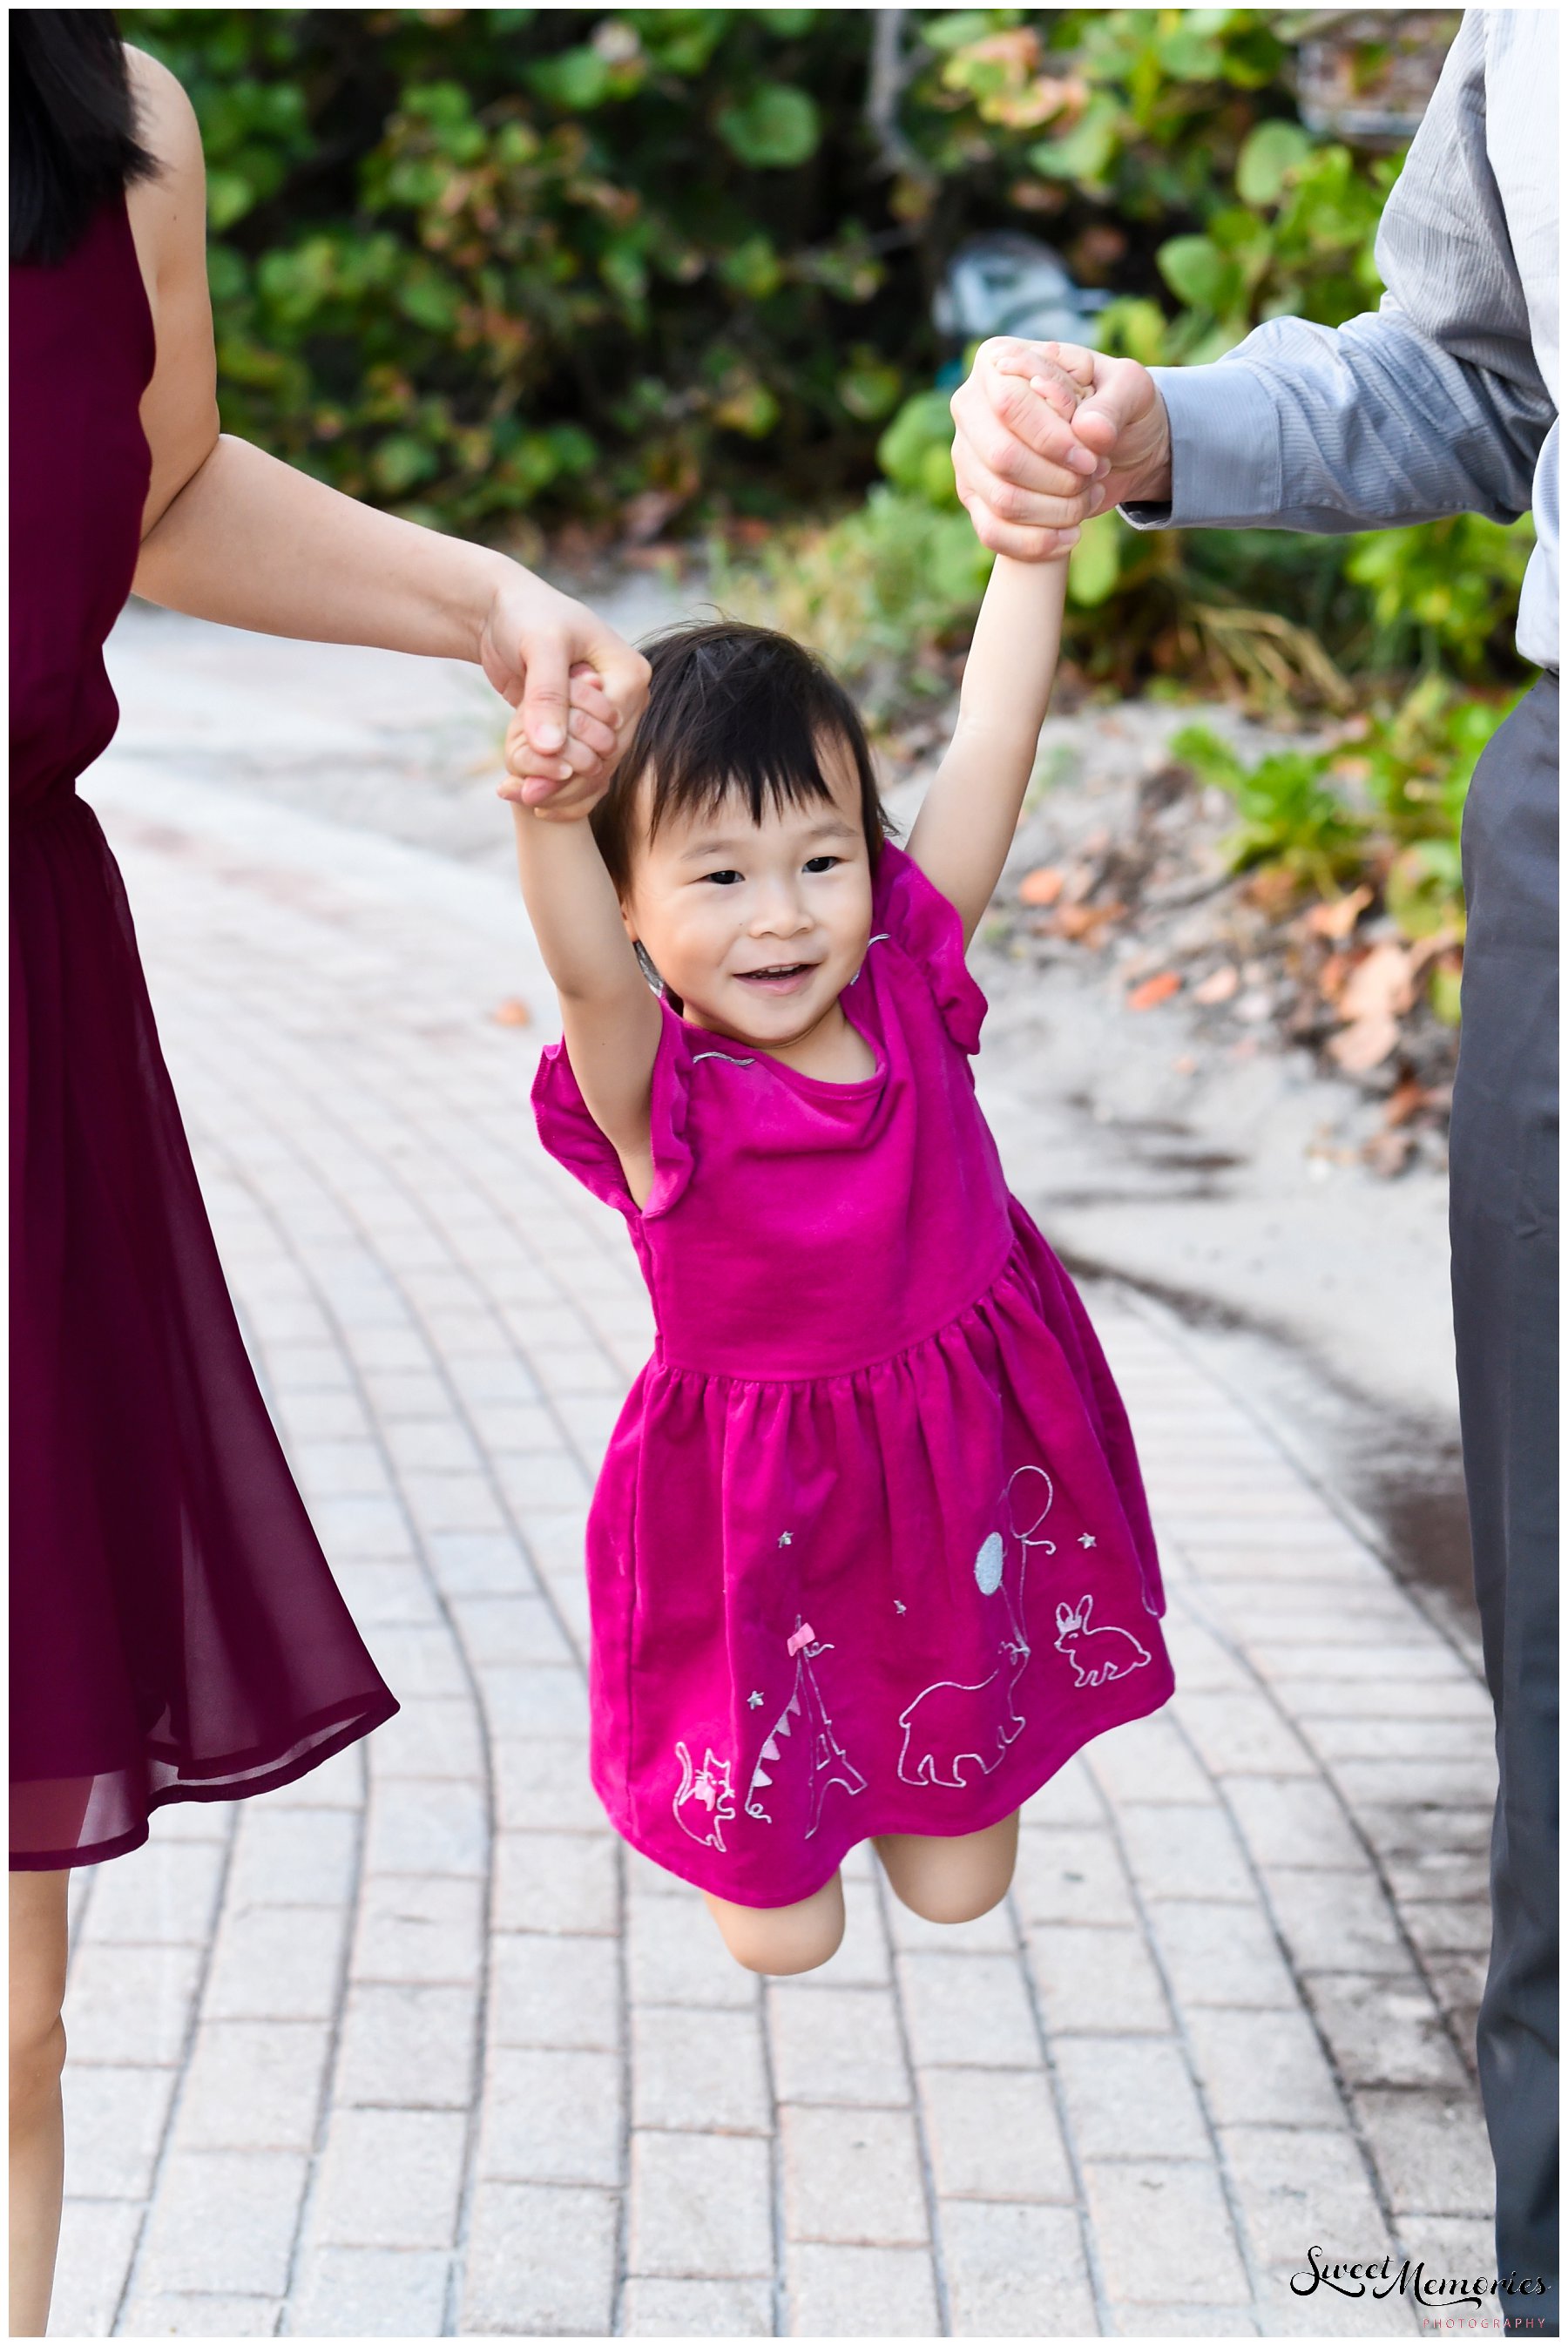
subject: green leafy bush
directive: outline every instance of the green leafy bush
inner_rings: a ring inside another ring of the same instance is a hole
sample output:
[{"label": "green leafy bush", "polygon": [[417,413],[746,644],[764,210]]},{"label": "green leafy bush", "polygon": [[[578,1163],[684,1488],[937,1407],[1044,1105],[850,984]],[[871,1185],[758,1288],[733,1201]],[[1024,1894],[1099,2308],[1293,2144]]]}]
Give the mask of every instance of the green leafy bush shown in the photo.
[{"label": "green leafy bush", "polygon": [[[1373,235],[1400,161],[1312,137],[1295,117],[1289,17],[1251,9],[127,9],[123,28],[168,62],[193,95],[207,150],[221,402],[227,424],[359,495],[468,532],[575,517],[642,536],[748,516],[793,517],[862,492],[881,460],[894,494],[955,517],[930,296],[953,247],[971,231],[1016,223],[1053,240],[1082,280],[1115,295],[1100,321],[1104,344],[1151,362],[1212,359],[1264,318],[1290,312],[1332,325],[1376,301]],[[1102,522],[1087,532],[1074,570],[1074,651],[1095,677],[1123,687],[1153,675],[1327,695],[1306,636],[1342,665],[1394,667],[1441,655],[1473,677],[1515,674],[1508,634],[1528,534],[1471,520],[1323,546],[1196,532],[1181,547]],[[852,563],[887,579],[886,548],[952,543],[880,497],[853,534]],[[974,565],[941,612],[927,587],[892,596],[914,627],[962,632]]]},{"label": "green leafy bush", "polygon": [[934,370],[930,286],[962,234],[1011,219],[1041,223],[1084,279],[1119,292],[1110,332],[1145,358],[1208,356],[1281,308],[1337,321],[1370,298],[1370,236],[1395,165],[1314,142],[1293,118],[1288,48],[1267,11],[907,11],[890,112],[867,109],[877,11],[815,9],[283,10],[126,10],[125,29],[166,58],[192,91],[208,149],[222,392],[230,422],[356,492],[424,505],[464,525],[524,508],[606,512],[638,492],[768,503],[864,482],[881,424]]},{"label": "green leafy bush", "polygon": [[944,652],[962,648],[980,607],[992,562],[962,508],[944,509],[888,484],[873,486],[864,503],[833,525],[783,527],[771,534],[755,562],[733,562],[721,537],[710,548],[710,589],[721,607],[781,629],[818,648],[855,688],[869,720],[876,726],[923,695],[951,691],[953,678]]},{"label": "green leafy bush", "polygon": [[1172,738],[1171,755],[1188,763],[1202,781],[1220,788],[1235,800],[1241,821],[1226,844],[1231,870],[1240,872],[1265,865],[1278,869],[1326,893],[1359,872],[1367,827],[1324,777],[1328,760],[1299,750],[1277,750],[1247,769],[1230,747],[1207,728],[1189,726]]},{"label": "green leafy bush", "polygon": [[[1276,751],[1247,768],[1230,746],[1204,726],[1188,727],[1172,738],[1171,754],[1236,801],[1241,822],[1228,843],[1232,869],[1274,868],[1324,894],[1353,883],[1366,883],[1409,942],[1462,939],[1465,923],[1460,845],[1463,807],[1475,764],[1513,703],[1509,696],[1479,699],[1434,673],[1423,677],[1402,699],[1351,723],[1334,745],[1316,752]],[[1433,1005],[1446,1020],[1458,1017],[1451,970],[1435,965],[1430,980]]]}]

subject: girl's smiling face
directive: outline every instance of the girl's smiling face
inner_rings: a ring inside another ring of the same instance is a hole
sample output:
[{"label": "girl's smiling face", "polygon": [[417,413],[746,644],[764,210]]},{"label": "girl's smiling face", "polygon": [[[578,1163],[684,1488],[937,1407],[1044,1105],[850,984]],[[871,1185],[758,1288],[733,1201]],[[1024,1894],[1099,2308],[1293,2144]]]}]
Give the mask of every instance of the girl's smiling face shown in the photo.
[{"label": "girl's smiling face", "polygon": [[713,810],[670,814],[650,842],[644,833],[635,855],[622,917],[692,1025],[788,1056],[821,1029],[843,1022],[838,996],[855,976],[868,945],[871,911],[871,874],[858,774],[845,747],[826,739],[820,745],[820,770],[832,797],[767,809],[756,822],[739,792],[729,792]]}]

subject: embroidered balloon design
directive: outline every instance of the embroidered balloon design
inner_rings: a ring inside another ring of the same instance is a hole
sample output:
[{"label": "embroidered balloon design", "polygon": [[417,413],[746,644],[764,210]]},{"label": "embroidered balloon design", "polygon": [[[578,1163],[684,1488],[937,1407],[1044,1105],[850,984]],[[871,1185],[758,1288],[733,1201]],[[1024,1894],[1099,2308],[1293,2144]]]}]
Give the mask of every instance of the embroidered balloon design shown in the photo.
[{"label": "embroidered balloon design", "polygon": [[1023,1467],[1013,1472],[1003,1494],[1003,1504],[1016,1546],[1013,1582],[1006,1578],[1006,1542],[1000,1531],[989,1534],[978,1550],[973,1568],[978,1589],[988,1597],[1001,1592],[1003,1621],[988,1615],[999,1632],[997,1667],[980,1684],[941,1680],[922,1689],[899,1716],[905,1733],[897,1772],[905,1783],[964,1788],[972,1769],[987,1775],[1000,1765],[1008,1747],[1028,1723],[1018,1708],[1014,1690],[1032,1657],[1023,1610],[1023,1581],[1031,1548],[1054,1554],[1054,1543],[1040,1535],[1054,1497],[1051,1479],[1041,1467]]},{"label": "embroidered balloon design", "polygon": [[1000,1534],[993,1531],[983,1543],[975,1559],[974,1573],[977,1585],[982,1593],[988,1596],[993,1594],[1001,1585],[1004,1560],[1004,1545]]}]

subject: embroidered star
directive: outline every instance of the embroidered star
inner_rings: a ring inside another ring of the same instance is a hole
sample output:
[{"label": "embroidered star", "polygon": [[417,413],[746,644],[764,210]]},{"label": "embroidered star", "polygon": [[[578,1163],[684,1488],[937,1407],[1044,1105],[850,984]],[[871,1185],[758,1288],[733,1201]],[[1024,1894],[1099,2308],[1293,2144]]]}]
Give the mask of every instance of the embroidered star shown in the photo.
[{"label": "embroidered star", "polygon": [[761,1707],[765,1698],[763,1693],[759,1690],[754,1690],[747,1697],[748,1707],[754,1709]]},{"label": "embroidered star", "polygon": [[792,1532],[785,1531],[779,1537],[778,1545],[781,1547],[792,1545]]},{"label": "embroidered star", "polygon": [[1079,1535],[1079,1545],[1085,1549],[1090,1549],[1097,1545],[1095,1536],[1087,1533]]},{"label": "embroidered star", "polygon": [[896,1612],[901,1615],[906,1613],[907,1607],[903,1601],[894,1600]]}]

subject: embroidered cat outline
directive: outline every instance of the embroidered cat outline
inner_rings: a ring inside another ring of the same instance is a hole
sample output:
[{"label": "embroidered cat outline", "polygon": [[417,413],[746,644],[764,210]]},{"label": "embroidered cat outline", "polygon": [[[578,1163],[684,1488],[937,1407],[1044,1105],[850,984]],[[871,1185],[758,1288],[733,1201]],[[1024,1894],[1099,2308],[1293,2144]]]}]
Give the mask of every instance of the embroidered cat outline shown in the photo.
[{"label": "embroidered cat outline", "polygon": [[731,1783],[731,1761],[718,1760],[708,1748],[701,1770],[695,1768],[687,1745],[682,1739],[674,1746],[681,1766],[681,1782],[674,1797],[673,1810],[677,1821],[688,1835],[702,1845],[726,1851],[722,1825],[732,1821],[737,1813]]}]

